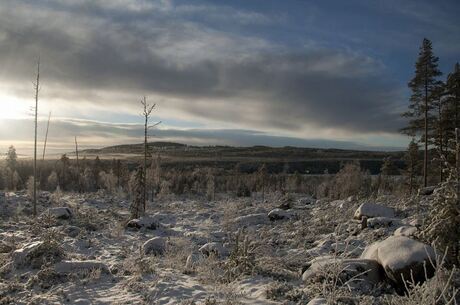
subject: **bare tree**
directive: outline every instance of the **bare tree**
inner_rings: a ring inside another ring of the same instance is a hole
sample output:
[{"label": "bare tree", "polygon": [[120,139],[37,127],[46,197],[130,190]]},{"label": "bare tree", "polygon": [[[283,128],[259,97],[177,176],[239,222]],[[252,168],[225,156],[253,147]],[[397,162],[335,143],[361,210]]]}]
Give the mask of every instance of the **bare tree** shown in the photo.
[{"label": "bare tree", "polygon": [[44,145],[43,149],[42,162],[44,162],[45,158],[46,149],[47,145],[47,141],[49,132],[50,121],[51,117],[51,112],[50,110],[48,118],[47,127],[45,135]]},{"label": "bare tree", "polygon": [[81,192],[80,174],[79,160],[78,145],[77,138],[75,135],[75,147],[76,159],[77,177],[77,181],[78,187],[77,185],[78,192]]},{"label": "bare tree", "polygon": [[148,130],[160,124],[162,122],[158,122],[152,125],[149,125],[150,116],[153,110],[156,106],[156,104],[150,105],[146,102],[146,97],[144,96],[141,102],[143,107],[143,111],[142,115],[144,118],[144,158],[142,171],[144,172],[142,176],[143,180],[142,186],[143,184],[143,193],[142,197],[143,207],[144,213],[146,209],[146,200],[147,196],[146,183],[147,160],[148,150]]},{"label": "bare tree", "polygon": [[38,114],[38,102],[40,87],[40,58],[38,58],[37,65],[37,69],[36,80],[33,84],[35,93],[35,123],[34,146],[34,168],[33,195],[33,213],[35,217],[37,214],[37,136]]}]

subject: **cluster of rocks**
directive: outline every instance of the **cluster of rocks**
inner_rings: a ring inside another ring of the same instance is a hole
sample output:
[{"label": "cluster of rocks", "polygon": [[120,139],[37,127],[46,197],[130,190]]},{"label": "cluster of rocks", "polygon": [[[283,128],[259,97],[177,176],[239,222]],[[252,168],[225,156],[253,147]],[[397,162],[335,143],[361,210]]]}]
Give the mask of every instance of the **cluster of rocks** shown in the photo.
[{"label": "cluster of rocks", "polygon": [[[361,204],[354,214],[354,218],[363,224],[361,228],[371,230],[381,227],[390,228],[394,230],[392,235],[380,241],[375,242],[367,246],[358,258],[344,258],[340,256],[322,255],[311,260],[304,268],[302,276],[303,281],[322,281],[326,277],[338,272],[342,283],[349,281],[348,285],[363,291],[369,291],[378,284],[384,282],[390,283],[398,293],[404,293],[406,288],[405,282],[409,281],[417,283],[421,283],[433,276],[436,268],[436,252],[431,246],[412,238],[417,232],[417,227],[406,223],[400,219],[396,218],[396,211],[392,208],[377,204],[369,203]],[[315,298],[308,304],[326,304],[325,299]]]}]

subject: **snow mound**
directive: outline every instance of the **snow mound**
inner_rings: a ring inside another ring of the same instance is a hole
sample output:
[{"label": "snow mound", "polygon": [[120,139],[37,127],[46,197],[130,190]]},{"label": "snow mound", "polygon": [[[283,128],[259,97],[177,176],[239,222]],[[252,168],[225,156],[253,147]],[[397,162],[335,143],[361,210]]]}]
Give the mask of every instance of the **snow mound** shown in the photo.
[{"label": "snow mound", "polygon": [[370,203],[364,203],[359,206],[354,215],[355,220],[356,219],[360,219],[364,216],[368,217],[369,218],[378,217],[382,217],[393,218],[395,215],[394,209],[382,205]]}]

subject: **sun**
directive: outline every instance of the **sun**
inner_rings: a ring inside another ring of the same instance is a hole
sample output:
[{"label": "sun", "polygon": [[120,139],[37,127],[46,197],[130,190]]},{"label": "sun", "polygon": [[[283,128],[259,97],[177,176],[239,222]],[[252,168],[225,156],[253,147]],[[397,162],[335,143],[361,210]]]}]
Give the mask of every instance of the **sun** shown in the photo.
[{"label": "sun", "polygon": [[6,95],[0,95],[0,119],[4,120],[5,119],[18,119],[23,118],[28,116],[28,114],[32,113],[30,109],[32,103],[18,98]]}]

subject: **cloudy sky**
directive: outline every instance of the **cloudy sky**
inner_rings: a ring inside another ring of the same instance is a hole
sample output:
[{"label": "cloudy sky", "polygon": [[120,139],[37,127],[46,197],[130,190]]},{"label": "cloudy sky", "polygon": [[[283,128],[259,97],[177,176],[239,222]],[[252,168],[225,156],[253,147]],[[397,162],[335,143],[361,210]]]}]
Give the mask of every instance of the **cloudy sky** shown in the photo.
[{"label": "cloudy sky", "polygon": [[406,108],[409,92],[406,84],[412,75],[419,46],[424,36],[431,39],[442,70],[447,74],[460,58],[460,1],[403,0],[367,1],[236,0],[232,1],[130,0],[1,0],[0,8],[0,150],[14,143],[20,152],[29,151],[33,133],[33,125],[30,108],[33,104],[33,82],[37,57],[41,57],[41,84],[39,112],[39,137],[43,140],[48,112],[52,111],[49,146],[56,151],[71,149],[74,136],[78,136],[82,147],[98,147],[122,143],[137,143],[142,141],[140,99],[146,95],[149,102],[158,104],[151,121],[163,121],[151,140],[174,141],[191,144],[267,145],[280,146],[284,145],[372,149],[404,147],[408,140],[396,132],[404,124],[399,115]]}]

